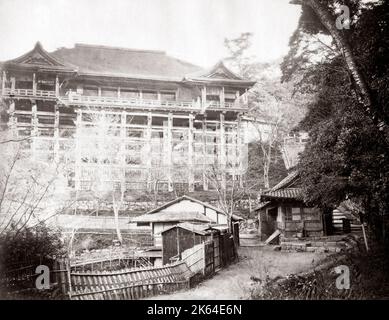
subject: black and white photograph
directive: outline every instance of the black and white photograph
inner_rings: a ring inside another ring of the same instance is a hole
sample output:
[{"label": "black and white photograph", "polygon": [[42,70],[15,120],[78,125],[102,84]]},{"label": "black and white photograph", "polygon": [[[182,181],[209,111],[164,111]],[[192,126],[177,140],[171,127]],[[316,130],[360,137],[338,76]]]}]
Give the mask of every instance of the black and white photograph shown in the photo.
[{"label": "black and white photograph", "polygon": [[[370,300],[389,300],[389,1],[383,0],[0,0],[0,300],[135,300],[146,305],[144,315],[185,318],[189,315],[242,315],[246,300]],[[192,303],[191,308],[178,307],[181,300]]]}]

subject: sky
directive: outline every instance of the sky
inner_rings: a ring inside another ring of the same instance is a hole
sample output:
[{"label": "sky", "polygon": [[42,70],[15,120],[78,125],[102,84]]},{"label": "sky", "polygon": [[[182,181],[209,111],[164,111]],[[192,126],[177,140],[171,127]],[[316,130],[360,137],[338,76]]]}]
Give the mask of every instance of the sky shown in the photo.
[{"label": "sky", "polygon": [[205,67],[209,67],[228,55],[223,43],[225,38],[235,38],[244,32],[253,32],[252,53],[258,62],[270,62],[283,56],[288,52],[288,41],[296,27],[301,10],[300,6],[289,4],[289,0],[85,0],[0,0],[0,61],[16,58],[32,49],[36,42],[40,41],[46,50],[52,51],[60,47],[73,47],[75,43],[95,44],[140,49],[162,50],[175,57]]}]

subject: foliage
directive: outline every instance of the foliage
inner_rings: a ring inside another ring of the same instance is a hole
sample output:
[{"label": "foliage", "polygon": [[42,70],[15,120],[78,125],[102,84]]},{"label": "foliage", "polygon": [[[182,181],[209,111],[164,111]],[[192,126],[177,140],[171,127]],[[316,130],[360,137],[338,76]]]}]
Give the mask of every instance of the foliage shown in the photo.
[{"label": "foliage", "polygon": [[[274,182],[278,176],[278,172],[284,169],[282,164],[278,161],[284,138],[297,124],[302,118],[305,112],[307,102],[310,101],[310,95],[293,91],[294,82],[281,83],[280,79],[281,73],[279,67],[279,61],[275,61],[271,63],[262,63],[255,61],[255,57],[248,55],[251,44],[252,33],[242,33],[238,38],[225,40],[225,44],[229,52],[229,56],[226,61],[232,69],[244,78],[256,79],[257,83],[248,93],[249,109],[248,116],[252,119],[251,124],[253,128],[253,143],[250,144],[250,167],[247,175],[252,180],[256,179],[262,182],[259,188],[266,188],[270,187],[270,181]],[[277,168],[275,172],[271,168]],[[258,171],[253,170],[255,167]]]},{"label": "foliage", "polygon": [[[256,285],[252,293],[252,299],[259,299],[305,300],[330,299],[384,299],[388,297],[389,272],[388,268],[389,256],[380,248],[376,246],[376,250],[364,253],[358,252],[352,252],[345,254],[337,259],[330,256],[325,264],[323,268],[314,270],[305,274],[293,274],[286,277],[271,279],[267,278],[261,283]],[[346,290],[341,290],[336,287],[336,280],[339,274],[335,273],[334,268],[340,265],[345,265],[349,267],[350,271],[350,289]]]},{"label": "foliage", "polygon": [[48,258],[58,257],[64,254],[63,245],[61,238],[61,234],[58,230],[50,228],[43,223],[39,223],[33,227],[27,227],[20,232],[16,229],[9,229],[4,233],[0,235],[0,250],[1,258],[0,263],[3,271],[20,267],[23,267],[27,265],[37,263]]},{"label": "foliage", "polygon": [[18,230],[20,232],[25,228],[47,220],[64,210],[69,206],[69,200],[70,192],[67,183],[66,174],[66,170],[63,166],[53,162],[47,163],[32,159],[22,146],[27,141],[14,139],[6,132],[2,131],[0,134],[0,152],[2,155],[2,161],[0,164],[0,235],[9,229]]},{"label": "foliage", "polygon": [[[323,207],[334,207],[347,197],[362,204],[370,219],[381,219],[388,213],[389,193],[389,156],[388,139],[376,124],[376,120],[360,101],[352,73],[343,56],[333,42],[324,42],[317,37],[326,33],[320,25],[321,20],[304,5],[298,28],[291,39],[289,55],[285,58],[282,66],[284,80],[299,78],[297,89],[302,92],[316,93],[316,98],[308,107],[308,111],[298,127],[309,132],[310,140],[301,157],[299,168],[305,195],[305,200],[309,203]],[[347,0],[353,15],[350,29],[341,31],[345,40],[350,44],[351,50],[360,71],[366,79],[373,102],[374,114],[387,121],[389,113],[386,107],[388,101],[389,93],[388,79],[389,75],[387,59],[389,52],[389,27],[388,20],[389,4],[383,1],[367,4]],[[336,1],[322,1],[327,7],[328,11],[333,15]],[[312,44],[307,47],[307,41]],[[318,43],[316,47],[311,43]]]}]

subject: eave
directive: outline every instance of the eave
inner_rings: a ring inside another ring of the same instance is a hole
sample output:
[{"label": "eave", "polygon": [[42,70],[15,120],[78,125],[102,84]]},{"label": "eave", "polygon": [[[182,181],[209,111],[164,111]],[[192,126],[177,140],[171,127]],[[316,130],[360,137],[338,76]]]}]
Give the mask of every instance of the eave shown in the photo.
[{"label": "eave", "polygon": [[54,73],[71,74],[76,74],[77,70],[66,67],[54,66],[50,66],[36,65],[21,63],[17,63],[9,61],[10,62],[4,62],[2,65],[2,69],[5,69],[15,71],[24,71],[26,70],[38,72]]},{"label": "eave", "polygon": [[79,77],[85,77],[99,79],[104,79],[131,80],[142,80],[160,82],[167,82],[180,83],[182,82],[182,78],[153,76],[131,75],[125,74],[105,73],[91,72],[85,72],[79,71],[78,74]]},{"label": "eave", "polygon": [[183,82],[186,83],[196,85],[204,85],[208,84],[215,85],[215,84],[220,85],[235,87],[243,88],[245,89],[250,88],[256,84],[256,81],[241,80],[225,79],[200,78],[184,78]]}]

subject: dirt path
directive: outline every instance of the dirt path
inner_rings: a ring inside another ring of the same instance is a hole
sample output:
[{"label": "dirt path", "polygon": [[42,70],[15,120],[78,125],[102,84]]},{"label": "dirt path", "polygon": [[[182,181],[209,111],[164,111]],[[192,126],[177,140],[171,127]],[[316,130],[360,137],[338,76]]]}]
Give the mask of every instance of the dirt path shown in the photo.
[{"label": "dirt path", "polygon": [[254,276],[263,279],[268,275],[269,277],[284,276],[289,274],[307,271],[316,265],[329,254],[321,253],[272,251],[272,247],[247,247],[239,249],[240,261],[226,268],[221,270],[212,278],[201,283],[196,287],[186,291],[182,291],[167,295],[163,295],[152,298],[155,299],[180,300],[194,300],[207,299],[211,300],[218,299],[225,300],[230,299],[234,300],[239,299],[247,299],[250,294],[250,287],[252,282],[249,277]]}]

